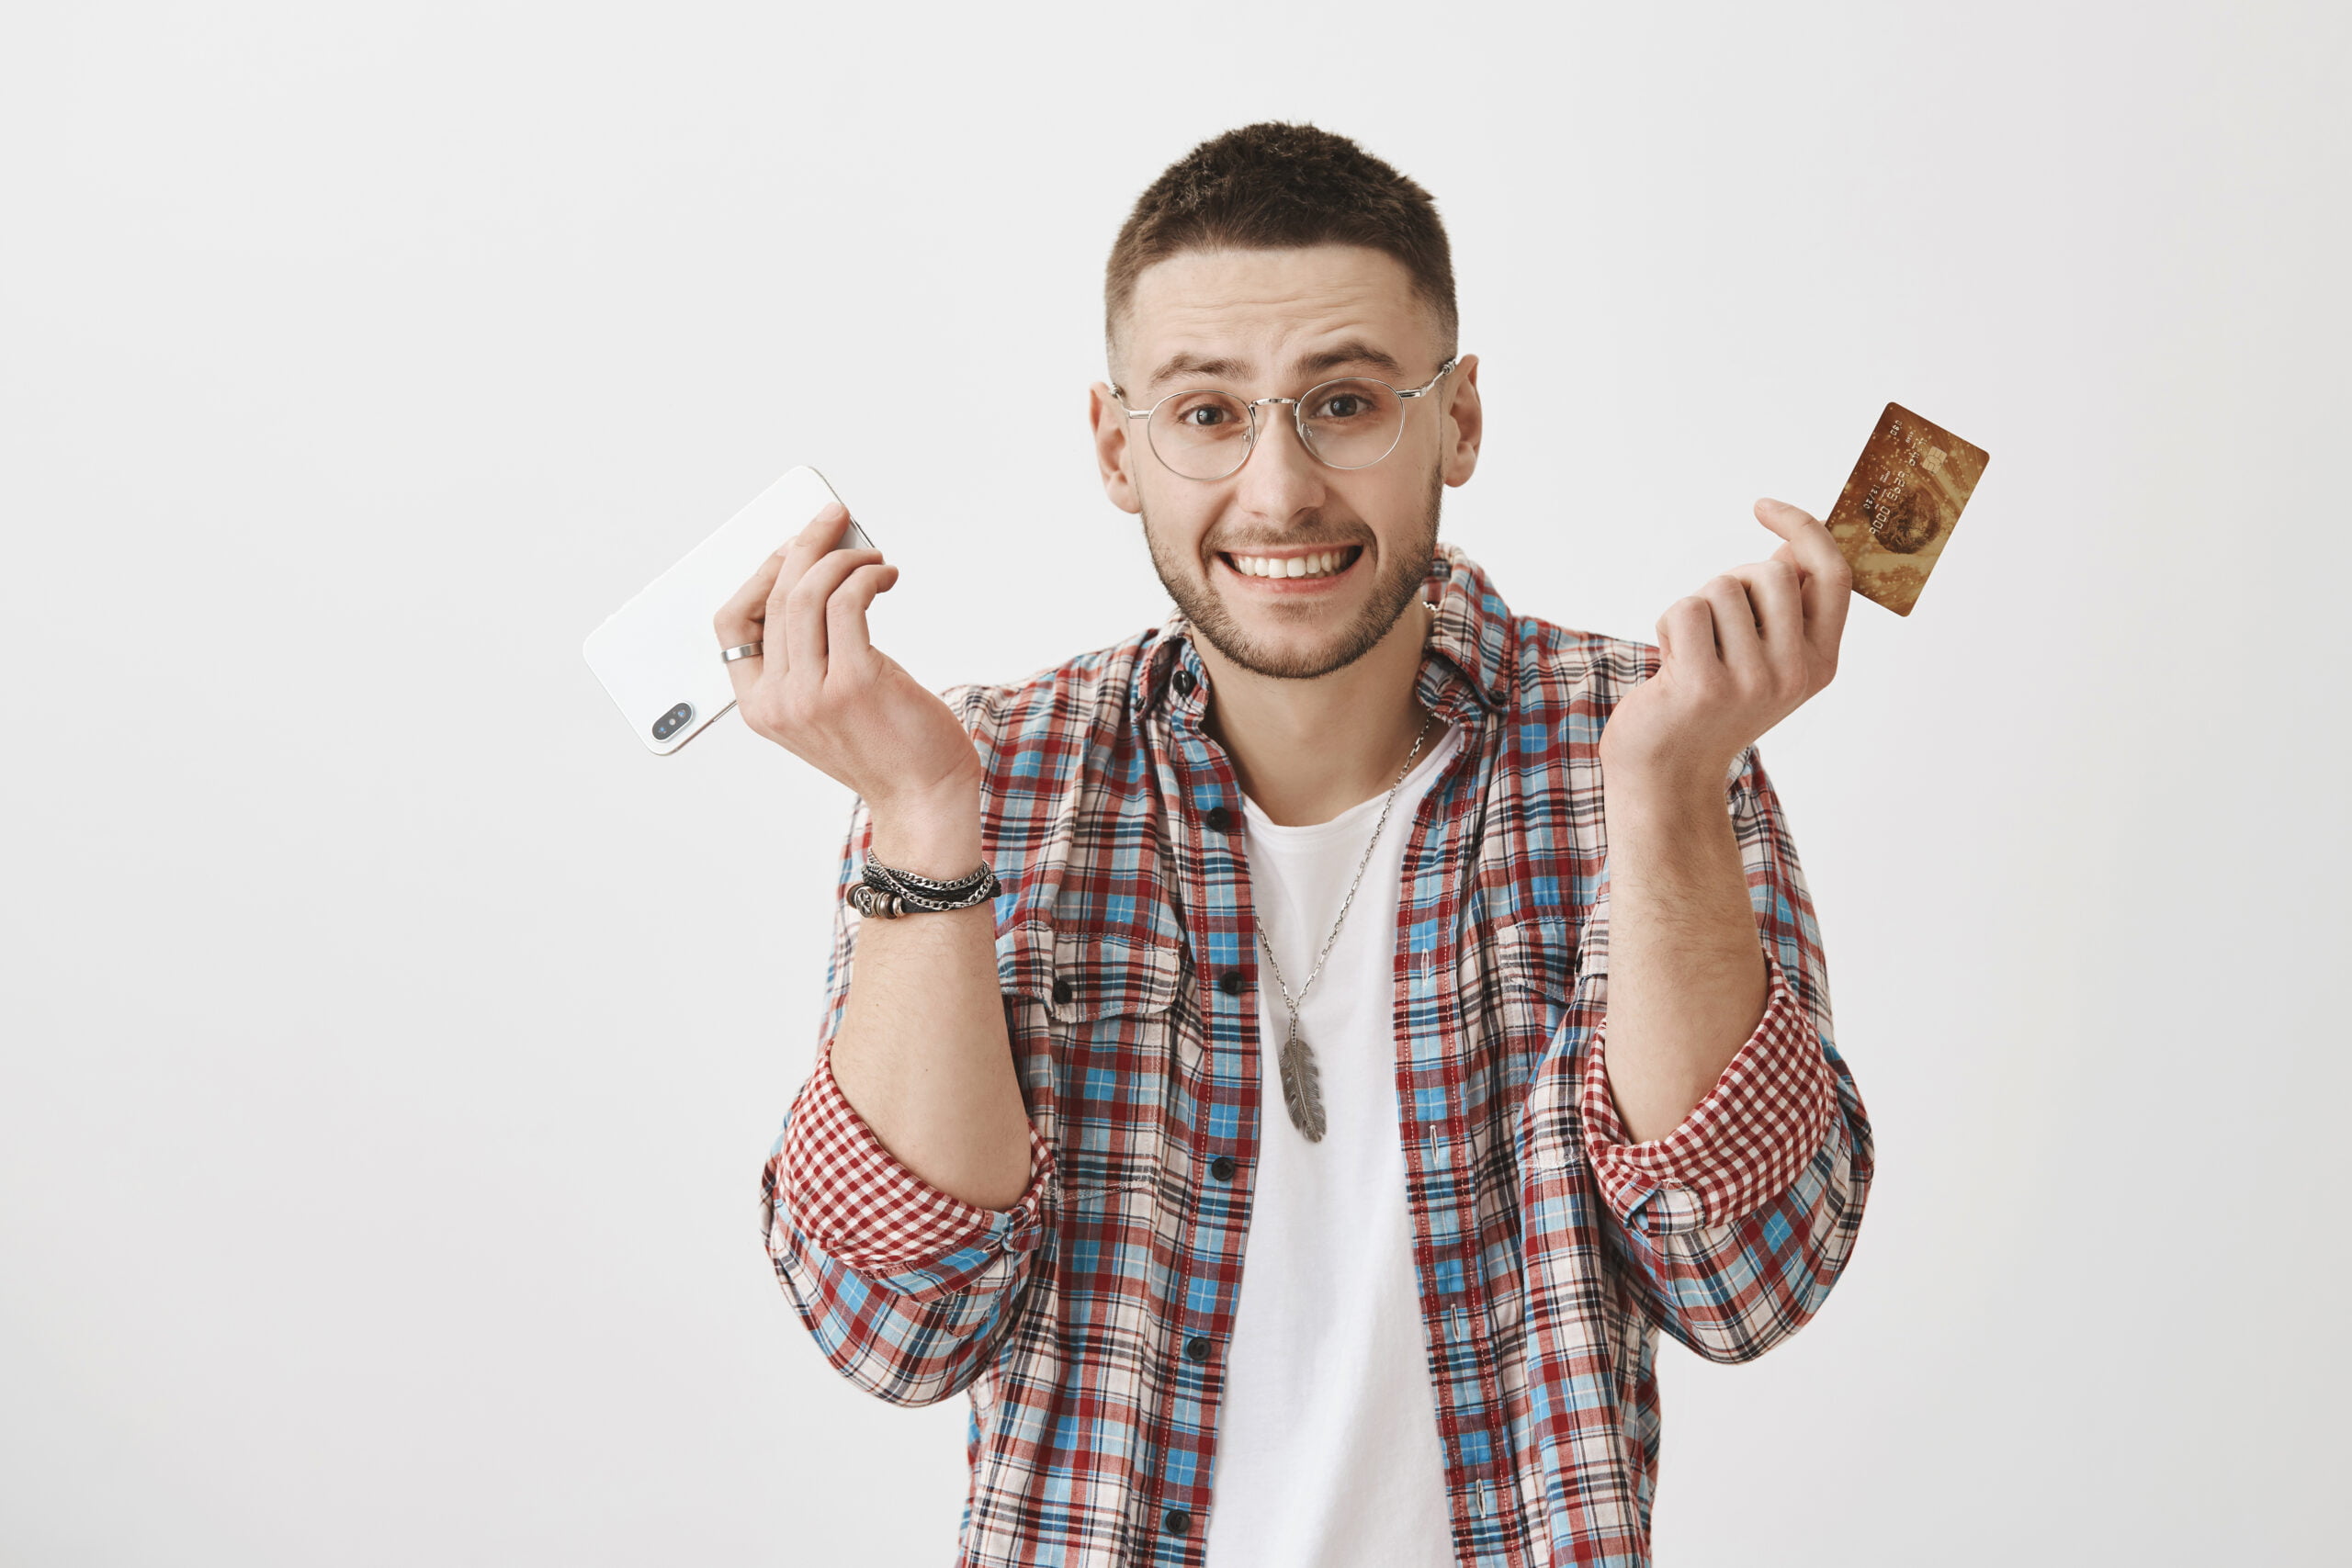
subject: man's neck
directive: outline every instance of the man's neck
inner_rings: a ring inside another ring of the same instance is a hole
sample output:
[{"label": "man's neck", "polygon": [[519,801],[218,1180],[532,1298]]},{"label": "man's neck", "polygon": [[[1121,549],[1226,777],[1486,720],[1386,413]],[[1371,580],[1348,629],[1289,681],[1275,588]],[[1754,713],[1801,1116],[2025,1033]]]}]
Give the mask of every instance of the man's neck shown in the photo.
[{"label": "man's neck", "polygon": [[[1327,821],[1363,801],[1385,794],[1393,784],[1429,713],[1416,700],[1414,690],[1432,616],[1417,598],[1381,641],[1355,662],[1316,680],[1276,680],[1238,668],[1202,639],[1196,649],[1211,680],[1207,729],[1230,753],[1244,793],[1277,825],[1307,825]],[[1442,726],[1431,723],[1419,756],[1426,757],[1442,737]]]}]

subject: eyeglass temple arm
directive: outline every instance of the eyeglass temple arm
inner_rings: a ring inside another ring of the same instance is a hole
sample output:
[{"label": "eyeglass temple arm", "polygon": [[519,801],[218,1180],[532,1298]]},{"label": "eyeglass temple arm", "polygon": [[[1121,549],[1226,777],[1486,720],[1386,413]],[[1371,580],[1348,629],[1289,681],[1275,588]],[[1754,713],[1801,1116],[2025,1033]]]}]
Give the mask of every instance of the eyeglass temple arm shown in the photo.
[{"label": "eyeglass temple arm", "polygon": [[1458,363],[1458,357],[1449,359],[1440,366],[1429,382],[1419,389],[1396,391],[1396,395],[1400,399],[1416,398],[1429,394],[1436,386]]}]

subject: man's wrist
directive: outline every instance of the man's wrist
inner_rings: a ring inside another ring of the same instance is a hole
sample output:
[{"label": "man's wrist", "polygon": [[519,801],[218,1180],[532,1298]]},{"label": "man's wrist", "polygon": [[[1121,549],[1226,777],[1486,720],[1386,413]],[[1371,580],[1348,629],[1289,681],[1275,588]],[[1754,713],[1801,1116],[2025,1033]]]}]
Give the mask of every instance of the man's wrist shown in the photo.
[{"label": "man's wrist", "polygon": [[983,864],[984,856],[978,789],[946,795],[872,805],[871,858],[892,869],[949,882],[967,875]]},{"label": "man's wrist", "polygon": [[1600,759],[1605,808],[1613,812],[1628,810],[1665,816],[1689,816],[1702,807],[1716,808],[1724,804],[1727,764],[1714,765],[1651,758],[1611,758],[1604,749]]}]

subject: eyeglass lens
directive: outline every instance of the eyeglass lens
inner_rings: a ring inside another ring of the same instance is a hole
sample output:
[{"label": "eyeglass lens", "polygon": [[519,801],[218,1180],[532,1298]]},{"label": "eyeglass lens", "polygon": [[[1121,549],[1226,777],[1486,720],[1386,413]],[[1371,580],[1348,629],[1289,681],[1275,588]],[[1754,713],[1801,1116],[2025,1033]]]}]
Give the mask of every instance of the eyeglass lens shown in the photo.
[{"label": "eyeglass lens", "polygon": [[[1156,456],[1180,476],[1204,479],[1222,478],[1238,468],[1249,455],[1251,441],[1250,409],[1240,399],[1221,391],[1202,390],[1175,393],[1156,406],[1148,422],[1148,434]],[[1349,379],[1322,384],[1301,399],[1296,410],[1306,446],[1317,458],[1337,468],[1357,468],[1378,462],[1394,447],[1401,429],[1403,403],[1392,389],[1373,380]],[[1280,404],[1259,412],[1269,418],[1290,417],[1291,408]]]}]

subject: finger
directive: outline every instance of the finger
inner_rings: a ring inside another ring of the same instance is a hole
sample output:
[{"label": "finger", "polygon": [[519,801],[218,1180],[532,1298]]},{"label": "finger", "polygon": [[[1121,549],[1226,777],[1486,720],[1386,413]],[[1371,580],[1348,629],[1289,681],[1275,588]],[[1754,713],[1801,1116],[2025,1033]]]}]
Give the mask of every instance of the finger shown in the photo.
[{"label": "finger", "polygon": [[836,538],[847,519],[846,510],[834,502],[824,508],[764,561],[714,618],[722,649],[755,643],[763,645],[763,652],[726,662],[736,702],[745,703],[763,675],[786,673],[789,666],[782,645],[769,648],[767,632],[777,604],[808,564]]},{"label": "finger", "polygon": [[1776,553],[1775,559],[1736,567],[1726,573],[1743,582],[1755,613],[1762,645],[1768,657],[1777,661],[1795,661],[1805,652],[1802,568]]},{"label": "finger", "polygon": [[729,647],[756,639],[766,613],[766,604],[789,555],[794,540],[790,540],[771,554],[722,606],[713,621],[722,644]]},{"label": "finger", "polygon": [[1807,640],[1818,655],[1834,661],[1851,599],[1851,569],[1826,525],[1798,507],[1764,497],[1754,503],[1757,519],[1782,537],[1807,575],[1803,589]]},{"label": "finger", "polygon": [[1657,623],[1661,656],[1661,673],[1669,668],[1695,678],[1702,672],[1692,665],[1717,666],[1718,655],[1713,633],[1713,611],[1705,599],[1691,594],[1671,604]]},{"label": "finger", "polygon": [[1756,680],[1767,670],[1766,652],[1759,634],[1758,607],[1750,599],[1745,581],[1731,573],[1723,573],[1704,583],[1699,595],[1711,610],[1715,645],[1724,666],[1742,680]]},{"label": "finger", "polygon": [[831,596],[857,567],[882,560],[878,550],[839,549],[827,553],[812,563],[786,598],[782,624],[772,619],[770,625],[784,651],[790,673],[821,682],[825,677],[828,643],[827,608]]},{"label": "finger", "polygon": [[850,520],[846,508],[836,501],[820,509],[807,525],[787,543],[781,554],[777,574],[768,592],[761,615],[768,642],[767,661],[773,669],[780,660],[789,662],[786,640],[786,600],[813,562],[822,558],[842,536]]},{"label": "finger", "polygon": [[828,679],[835,672],[869,673],[875,656],[865,618],[876,596],[895,585],[899,570],[896,565],[872,560],[854,569],[827,600],[826,614],[828,645],[827,662]]},{"label": "finger", "polygon": [[[762,641],[767,603],[792,546],[789,542],[770,556],[715,615],[714,626],[721,650]],[[744,702],[762,673],[763,658],[756,654],[725,663],[737,703]],[[781,668],[781,657],[775,662]]]},{"label": "finger", "polygon": [[[724,663],[735,701],[740,705],[746,702],[759,680],[763,661],[761,654],[752,654]],[[730,649],[761,639],[755,627],[749,635],[721,635],[722,649]]]}]

